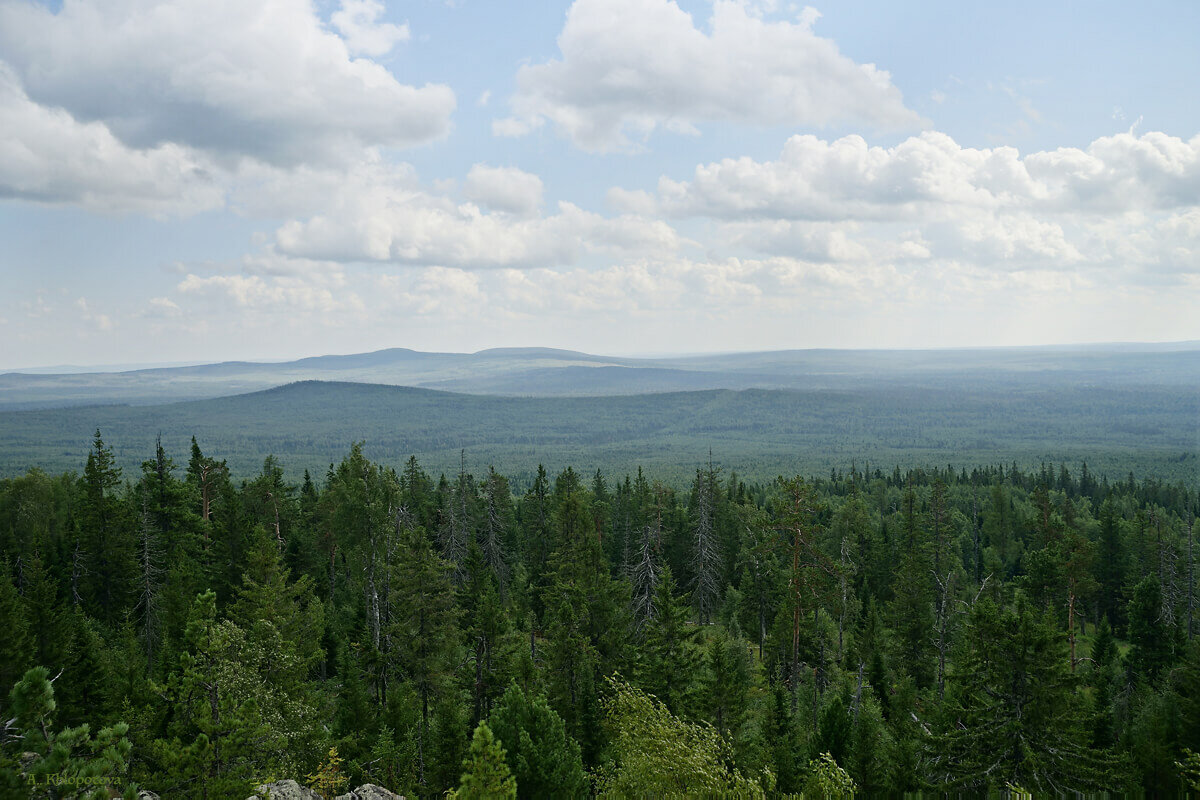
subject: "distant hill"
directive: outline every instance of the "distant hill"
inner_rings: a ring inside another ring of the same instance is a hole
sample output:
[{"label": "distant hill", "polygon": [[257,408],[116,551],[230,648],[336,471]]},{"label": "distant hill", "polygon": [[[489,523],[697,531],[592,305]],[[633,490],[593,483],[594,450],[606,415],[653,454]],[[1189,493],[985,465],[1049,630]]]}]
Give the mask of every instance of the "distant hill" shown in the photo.
[{"label": "distant hill", "polygon": [[542,397],[626,395],[716,389],[783,389],[844,391],[888,387],[956,390],[961,387],[1009,392],[1062,387],[1155,385],[1200,388],[1200,342],[1155,345],[1119,344],[1110,345],[946,350],[798,350],[655,358],[612,357],[545,348],[502,348],[470,353],[429,353],[397,348],[361,354],[320,356],[279,363],[236,362],[91,373],[0,373],[0,410],[47,408],[100,403],[150,404],[225,396],[306,380],[328,380],[444,389],[463,393]]},{"label": "distant hill", "polygon": [[476,395],[361,383],[309,381],[228,397],[143,406],[94,406],[0,412],[0,475],[13,475],[35,466],[51,471],[81,470],[93,430],[100,428],[130,478],[151,452],[158,432],[178,465],[186,464],[189,439],[194,434],[207,454],[228,459],[235,476],[255,474],[267,454],[276,454],[294,480],[306,468],[320,475],[356,441],[364,441],[368,457],[398,467],[412,454],[434,472],[456,470],[460,450],[465,448],[470,468],[478,472],[492,464],[520,482],[539,464],[621,475],[643,464],[659,475],[683,482],[711,453],[718,462],[751,478],[768,479],[783,472],[827,473],[831,467],[865,466],[970,465],[1015,461],[1025,466],[1086,460],[1093,471],[1117,477],[1132,471],[1168,480],[1194,480],[1198,473],[1200,394],[1191,387],[1172,384],[1012,385],[1000,392],[987,382],[913,387],[879,381],[851,388],[794,390],[726,389],[601,397],[509,397]]}]

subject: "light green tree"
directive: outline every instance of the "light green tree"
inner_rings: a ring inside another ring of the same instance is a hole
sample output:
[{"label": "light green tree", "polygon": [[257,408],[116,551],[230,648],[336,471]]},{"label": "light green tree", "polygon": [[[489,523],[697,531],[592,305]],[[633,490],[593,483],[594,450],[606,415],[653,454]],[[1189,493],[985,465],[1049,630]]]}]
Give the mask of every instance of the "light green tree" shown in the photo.
[{"label": "light green tree", "polygon": [[809,766],[809,774],[802,793],[805,798],[828,800],[849,800],[855,796],[857,788],[851,776],[839,766],[831,754],[826,752],[811,760]]},{"label": "light green tree", "polygon": [[1176,765],[1179,769],[1184,782],[1189,786],[1192,791],[1200,792],[1200,753],[1196,753],[1186,749],[1184,751],[1184,760],[1180,762],[1176,762]]},{"label": "light green tree", "polygon": [[[731,767],[732,757],[728,743],[710,725],[688,723],[672,715],[662,703],[616,678],[609,678],[610,697],[604,703],[607,724],[610,730],[613,761],[602,767],[598,774],[598,794],[603,797],[717,795],[756,798],[765,797],[765,789],[771,788]],[[768,773],[766,783],[773,783]]]},{"label": "light green tree", "polygon": [[517,797],[517,784],[506,763],[504,749],[494,736],[486,722],[480,722],[475,730],[469,753],[463,763],[464,770],[459,787],[451,796],[465,800],[500,800]]}]

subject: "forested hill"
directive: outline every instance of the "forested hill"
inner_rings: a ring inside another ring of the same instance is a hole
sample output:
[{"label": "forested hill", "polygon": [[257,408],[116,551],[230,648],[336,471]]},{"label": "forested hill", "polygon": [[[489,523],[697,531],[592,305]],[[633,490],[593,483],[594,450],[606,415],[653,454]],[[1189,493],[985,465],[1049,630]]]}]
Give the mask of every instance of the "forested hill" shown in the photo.
[{"label": "forested hill", "polygon": [[395,348],[369,353],[315,357],[280,363],[233,362],[112,372],[0,373],[0,409],[35,408],[103,403],[148,404],[226,396],[306,380],[348,381],[421,387],[470,393],[524,396],[589,396],[720,389],[844,390],[891,387],[920,387],[956,390],[965,386],[999,392],[1025,391],[1063,387],[1166,386],[1200,388],[1200,343],[936,350],[795,350],[649,358],[614,357],[545,348],[507,348],[468,353],[431,353]]},{"label": "forested hill", "polygon": [[462,449],[471,465],[494,465],[522,485],[539,462],[554,470],[569,466],[624,475],[642,465],[677,483],[712,456],[759,480],[786,473],[821,474],[856,463],[882,466],[1014,462],[1028,468],[1043,463],[1088,463],[1097,472],[1120,478],[1131,472],[1171,481],[1193,479],[1197,473],[1200,396],[1189,387],[1164,385],[1036,388],[1001,392],[988,388],[873,386],[836,391],[720,390],[611,397],[521,398],[458,394],[411,388],[339,382],[301,382],[259,392],[206,400],[146,406],[99,406],[0,412],[0,475],[13,475],[35,466],[50,471],[81,470],[92,433],[101,428],[120,466],[135,470],[159,434],[169,453],[186,453],[191,436],[226,459],[234,475],[255,475],[267,455],[275,455],[293,476],[305,469],[319,475],[355,441],[364,441],[368,456],[397,468],[412,454],[434,472],[457,472]]}]

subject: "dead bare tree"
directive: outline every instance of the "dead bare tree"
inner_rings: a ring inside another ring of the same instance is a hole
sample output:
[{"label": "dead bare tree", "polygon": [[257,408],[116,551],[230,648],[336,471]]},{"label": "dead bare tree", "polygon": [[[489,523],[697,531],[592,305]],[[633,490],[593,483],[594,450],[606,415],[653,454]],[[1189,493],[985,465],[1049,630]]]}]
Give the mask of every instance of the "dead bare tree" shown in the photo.
[{"label": "dead bare tree", "polygon": [[631,567],[630,576],[632,587],[632,602],[635,632],[640,635],[647,623],[656,616],[654,597],[661,569],[657,563],[657,541],[658,535],[653,526],[648,525],[641,528],[638,550],[638,562]]},{"label": "dead bare tree", "polygon": [[145,500],[143,500],[139,536],[139,594],[137,607],[142,626],[142,634],[148,672],[153,669],[154,657],[160,634],[159,623],[159,587],[162,571],[160,563],[160,548],[155,536],[155,529],[150,519]]},{"label": "dead bare tree", "polygon": [[949,645],[949,636],[952,619],[951,599],[954,593],[957,573],[952,571],[947,573],[944,578],[935,571],[933,575],[938,591],[938,601],[936,607],[936,621],[937,639],[935,644],[938,655],[938,661],[936,675],[939,699],[944,698],[945,690],[946,656]]},{"label": "dead bare tree", "polygon": [[692,571],[691,597],[700,625],[708,624],[715,610],[720,592],[720,548],[715,529],[715,510],[717,487],[717,476],[712,464],[711,451],[707,470],[697,470],[695,505],[692,515],[693,531],[690,565]]}]

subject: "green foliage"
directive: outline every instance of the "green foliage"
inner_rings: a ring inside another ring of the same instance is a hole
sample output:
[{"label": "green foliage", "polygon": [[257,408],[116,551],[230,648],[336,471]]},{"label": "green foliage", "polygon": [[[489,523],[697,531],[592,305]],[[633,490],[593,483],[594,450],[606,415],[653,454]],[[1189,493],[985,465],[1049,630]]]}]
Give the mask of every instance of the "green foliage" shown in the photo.
[{"label": "green foliage", "polygon": [[809,774],[802,793],[805,798],[824,798],[828,800],[849,800],[855,796],[857,788],[851,776],[837,764],[831,754],[825,752],[809,762]]},{"label": "green foliage", "polygon": [[718,628],[708,645],[701,683],[703,704],[707,715],[719,733],[723,735],[740,730],[747,708],[748,697],[752,681],[752,666],[746,643],[738,637],[732,637],[722,628]]},{"label": "green foliage", "polygon": [[6,564],[0,564],[0,629],[4,634],[0,639],[0,688],[13,685],[29,665],[30,651],[29,623],[20,598],[12,581],[10,571]]},{"label": "green foliage", "polygon": [[1187,787],[1196,792],[1200,792],[1200,753],[1196,753],[1186,749],[1185,748],[1183,760],[1176,763],[1183,781]]},{"label": "green foliage", "polygon": [[689,609],[686,598],[676,598],[676,586],[670,567],[664,567],[655,590],[654,616],[645,626],[645,641],[639,673],[639,683],[666,706],[668,710],[677,715],[693,705],[691,698],[694,678],[700,655],[694,643],[695,635],[686,625]]},{"label": "green foliage", "polygon": [[282,770],[298,769],[288,756],[288,734],[295,732],[285,722],[287,700],[270,691],[261,677],[270,654],[250,649],[244,632],[233,623],[217,621],[215,592],[209,591],[197,596],[188,620],[185,638],[188,649],[180,656],[178,669],[170,674],[164,691],[172,712],[163,737],[150,744],[151,755],[159,765],[158,787],[163,793],[192,791],[198,785],[213,796],[232,796],[251,789],[256,778]]},{"label": "green foliage", "polygon": [[519,796],[523,798],[545,798],[549,797],[582,798],[589,794],[589,784],[583,768],[579,744],[568,736],[562,718],[551,709],[544,697],[528,694],[514,683],[507,690],[489,718],[489,725],[504,748],[508,765],[516,780]]},{"label": "green foliage", "polygon": [[350,780],[343,772],[343,759],[339,757],[337,748],[333,747],[329,750],[327,758],[316,772],[307,776],[307,785],[324,798],[331,798],[341,793]]},{"label": "green foliage", "polygon": [[136,796],[138,787],[129,780],[128,767],[133,748],[127,736],[129,729],[124,722],[103,728],[93,737],[88,724],[56,730],[54,724],[57,706],[53,684],[45,667],[34,667],[12,688],[11,697],[16,726],[24,733],[19,743],[22,751],[19,767],[5,781],[11,786],[21,783],[34,788],[30,795],[87,800],[107,800],[115,794],[129,799]]},{"label": "green foliage", "polygon": [[744,797],[765,797],[764,786],[756,779],[747,777],[735,768],[730,768],[731,755],[728,745],[713,728],[705,724],[688,723],[672,715],[662,703],[618,679],[610,679],[608,684],[611,695],[604,702],[606,724],[611,731],[613,761],[602,768],[598,775],[598,794],[603,797],[652,796],[723,794]]},{"label": "green foliage", "polygon": [[1040,792],[1084,791],[1110,785],[1109,761],[1089,745],[1075,680],[1068,666],[1062,633],[1057,632],[1048,616],[1034,611],[1020,594],[1013,605],[999,606],[989,598],[980,599],[972,608],[963,647],[954,669],[955,689],[947,696],[946,727],[933,743],[930,759],[934,781],[949,790],[978,792],[1000,789],[1010,782]]},{"label": "green foliage", "polygon": [[451,796],[463,800],[500,800],[517,797],[517,783],[506,762],[504,749],[494,737],[486,722],[480,722],[474,732],[469,753],[463,764],[464,770],[459,787]]},{"label": "green foliage", "polygon": [[1174,657],[1176,628],[1168,627],[1162,618],[1162,596],[1160,584],[1155,576],[1147,575],[1134,588],[1128,609],[1130,650],[1129,663],[1131,672],[1138,677],[1154,679],[1170,664]]},{"label": "green foliage", "polygon": [[[113,749],[112,770],[167,797],[245,797],[264,780],[307,775],[375,783],[411,796],[434,796],[459,786],[473,731],[485,721],[497,748],[482,747],[480,764],[504,762],[520,797],[587,796],[595,788],[612,795],[671,794],[685,781],[716,793],[836,793],[826,753],[865,796],[922,791],[1067,793],[1097,789],[1165,795],[1180,791],[1180,766],[1200,744],[1200,645],[1186,645],[1189,602],[1188,521],[1198,499],[1193,487],[1057,468],[1024,473],[1018,464],[967,470],[833,469],[818,479],[756,483],[731,472],[725,483],[662,482],[663,474],[518,473],[511,484],[493,468],[478,480],[456,449],[453,479],[431,477],[414,458],[399,473],[369,460],[370,443],[355,444],[345,458],[292,484],[275,458],[238,484],[195,444],[185,479],[178,479],[165,447],[154,447],[132,484],[116,479],[116,453],[101,439],[85,477],[30,474],[0,484],[0,676],[12,683],[39,663],[55,680],[51,697],[31,682],[21,691],[21,726],[0,727],[0,797],[25,793],[25,725],[44,718],[41,751],[50,737],[83,765]],[[100,541],[134,546],[126,586],[104,596],[88,548]],[[718,581],[719,604],[695,599],[702,564]],[[719,544],[719,562],[695,557],[700,530]],[[644,560],[635,607],[629,569]],[[631,673],[635,688],[606,678]]]},{"label": "green foliage", "polygon": [[450,568],[434,551],[423,529],[413,527],[401,530],[398,558],[395,567],[395,583],[404,588],[397,599],[389,634],[394,643],[393,657],[398,670],[417,693],[420,705],[420,719],[418,728],[417,781],[424,786],[427,782],[426,746],[428,742],[432,704],[449,683],[454,644],[457,638],[457,620],[459,615],[451,585]]}]

